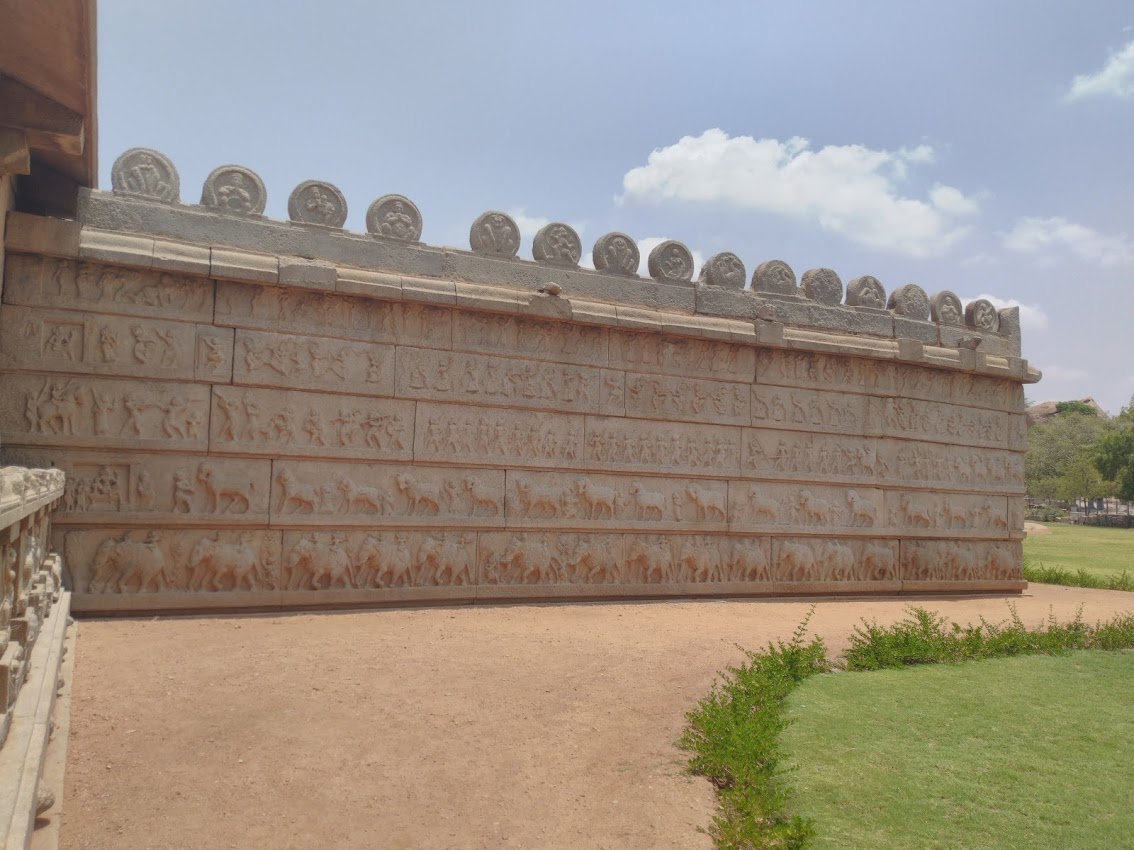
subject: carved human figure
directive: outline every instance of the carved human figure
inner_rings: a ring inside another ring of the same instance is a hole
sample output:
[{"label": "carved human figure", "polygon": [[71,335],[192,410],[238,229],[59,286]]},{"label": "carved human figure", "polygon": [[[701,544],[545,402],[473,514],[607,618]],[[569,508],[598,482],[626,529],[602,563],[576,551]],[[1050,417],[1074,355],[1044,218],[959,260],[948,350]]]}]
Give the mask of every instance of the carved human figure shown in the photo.
[{"label": "carved human figure", "polygon": [[615,274],[630,275],[636,275],[640,261],[640,256],[638,248],[632,239],[625,234],[616,232],[604,235],[597,240],[593,249],[592,258],[595,268],[600,271],[604,271]]},{"label": "carved human figure", "polygon": [[533,257],[539,262],[570,267],[576,267],[581,257],[582,247],[580,239],[574,229],[564,224],[556,222],[543,226],[533,239]]},{"label": "carved human figure", "polygon": [[421,215],[417,208],[409,199],[399,195],[386,195],[373,202],[367,212],[366,219],[368,231],[372,234],[388,238],[414,242],[420,239],[422,227]]},{"label": "carved human figure", "polygon": [[745,282],[745,269],[742,261],[734,253],[724,252],[715,255],[708,260],[701,269],[699,280],[702,283],[732,290],[743,290]]},{"label": "carved human figure", "polygon": [[513,258],[519,249],[520,239],[519,229],[513,220],[503,212],[491,211],[480,215],[472,226],[470,233],[470,244],[474,252]]},{"label": "carved human figure", "polygon": [[176,170],[168,159],[158,152],[140,148],[134,148],[126,151],[118,157],[111,169],[112,187],[116,193],[140,196],[149,200],[169,203],[178,201],[179,182]]}]

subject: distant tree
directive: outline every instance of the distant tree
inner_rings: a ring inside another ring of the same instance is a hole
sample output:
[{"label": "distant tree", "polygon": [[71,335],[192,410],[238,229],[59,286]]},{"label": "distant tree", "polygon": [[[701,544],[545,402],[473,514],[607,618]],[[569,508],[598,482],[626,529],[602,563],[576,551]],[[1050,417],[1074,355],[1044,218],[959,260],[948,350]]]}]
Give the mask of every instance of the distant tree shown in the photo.
[{"label": "distant tree", "polygon": [[1115,427],[1102,435],[1095,446],[1093,452],[1094,465],[1102,475],[1115,482],[1114,492],[1118,498],[1128,501],[1134,501],[1134,396],[1131,402],[1115,419]]},{"label": "distant tree", "polygon": [[[1072,411],[1054,417],[1029,429],[1027,453],[1025,459],[1025,479],[1028,494],[1034,497],[1048,499],[1096,498],[1107,495],[1110,488],[1106,479],[1113,478],[1095,461],[1095,471],[1101,474],[1093,477],[1084,470],[1084,460],[1089,468],[1095,447],[1103,435],[1113,428],[1109,421],[1096,415],[1094,411],[1089,415]],[[1086,488],[1076,492],[1077,487]]]},{"label": "distant tree", "polygon": [[1074,413],[1092,416],[1097,416],[1098,412],[1096,408],[1090,405],[1080,401],[1065,401],[1057,403],[1056,408],[1057,414]]}]

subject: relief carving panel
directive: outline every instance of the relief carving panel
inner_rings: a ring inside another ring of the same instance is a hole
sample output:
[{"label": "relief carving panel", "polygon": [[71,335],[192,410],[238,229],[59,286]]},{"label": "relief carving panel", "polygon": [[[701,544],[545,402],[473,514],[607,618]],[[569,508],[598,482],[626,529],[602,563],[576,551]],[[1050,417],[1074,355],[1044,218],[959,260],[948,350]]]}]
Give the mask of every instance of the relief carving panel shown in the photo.
[{"label": "relief carving panel", "polygon": [[418,402],[413,450],[415,458],[459,463],[468,462],[497,465],[513,464],[542,466],[549,463],[561,466],[576,466],[582,456],[583,416],[433,404]]},{"label": "relief carving panel", "polygon": [[1008,497],[1003,496],[924,492],[888,491],[886,495],[886,514],[888,525],[904,535],[945,536],[988,536],[1007,537],[1009,529]]},{"label": "relief carving panel", "polygon": [[820,485],[801,485],[770,482],[730,481],[729,486],[730,528],[742,529],[810,531],[819,534],[844,533],[879,533],[886,524],[882,491],[866,487],[836,487]]},{"label": "relief carving panel", "polygon": [[547,322],[513,316],[475,312],[456,312],[453,317],[453,348],[495,354],[511,355],[534,359],[594,366],[606,366],[608,358],[608,330],[597,327],[559,322]]},{"label": "relief carving panel", "polygon": [[896,583],[899,579],[899,541],[850,538],[817,539],[799,538],[777,538],[772,541],[775,581],[786,585],[785,590],[802,589],[808,585],[833,585],[829,589],[836,589],[838,584],[847,585],[854,583]]},{"label": "relief carving panel", "polygon": [[303,289],[220,282],[217,289],[215,324],[276,332],[281,331],[371,342],[416,344],[448,349],[452,339],[452,309],[432,305],[404,304]]},{"label": "relief carving panel", "polygon": [[89,595],[176,592],[233,592],[274,590],[280,587],[280,532],[263,530],[203,530],[155,528],[143,529],[102,528],[89,530],[69,530],[63,536],[64,552],[71,567],[76,593]]},{"label": "relief carving panel", "polygon": [[232,381],[237,384],[316,390],[393,397],[395,355],[393,346],[362,343],[351,343],[319,337],[237,330],[236,335],[236,355]]},{"label": "relief carving panel", "polygon": [[[186,323],[81,313],[72,311],[52,311],[8,305],[0,313],[0,367],[11,369],[34,369],[42,371],[186,380],[228,380],[231,374],[230,361],[231,341],[225,331]],[[217,350],[216,358],[211,362],[206,358],[198,369],[198,346]],[[197,341],[199,336],[212,340],[211,344]]]},{"label": "relief carving panel", "polygon": [[751,424],[758,427],[838,433],[853,435],[876,434],[880,431],[875,400],[861,395],[785,388],[754,384],[751,389]]},{"label": "relief carving panel", "polygon": [[406,465],[336,464],[296,461],[277,461],[273,468],[272,521],[282,525],[454,526],[487,527],[504,524],[504,470],[416,467]]},{"label": "relief carving panel", "polygon": [[507,514],[509,527],[536,527],[543,526],[620,529],[645,528],[664,530],[724,529],[727,519],[727,482],[716,480],[691,480],[591,474],[541,472],[537,473],[509,472],[507,484]]},{"label": "relief carving panel", "polygon": [[177,318],[183,321],[207,323],[213,319],[213,283],[210,279],[170,273],[143,271],[80,261],[23,255],[8,255],[4,285],[4,303],[31,306],[89,310],[95,312],[157,318]]},{"label": "relief carving panel", "polygon": [[933,440],[969,446],[1004,447],[1021,450],[1026,449],[1026,421],[1025,416],[905,398],[887,398],[879,402],[882,406],[882,422],[885,435]]},{"label": "relief carving panel", "polygon": [[752,476],[766,478],[789,478],[813,481],[841,481],[854,484],[874,482],[878,467],[877,440],[873,438],[858,438],[757,429],[744,429],[743,445],[744,451],[743,470]]},{"label": "relief carving panel", "polygon": [[621,414],[624,408],[623,373],[589,367],[423,349],[399,346],[397,352],[397,393],[399,397],[576,412],[605,412]]},{"label": "relief carving panel", "polygon": [[471,587],[476,583],[476,533],[451,531],[419,532],[387,531],[380,532],[311,531],[292,530],[283,532],[282,580],[284,590],[339,590],[408,587]]},{"label": "relief carving panel", "polygon": [[612,331],[609,340],[610,366],[615,368],[668,375],[751,383],[755,375],[756,351],[753,347],[708,340],[698,340],[646,332]]},{"label": "relief carving panel", "polygon": [[903,540],[901,546],[901,573],[903,580],[915,582],[982,581],[1022,581],[1022,547],[1019,542],[1001,541]]},{"label": "relief carving panel", "polygon": [[900,486],[904,485],[990,492],[1023,493],[1023,469],[1024,457],[1022,453],[990,449],[951,446],[902,440],[887,439],[878,442],[877,459],[878,481]]},{"label": "relief carving panel", "polygon": [[696,474],[737,475],[740,459],[740,428],[722,426],[658,423],[651,427],[638,421],[610,418],[588,417],[586,432],[586,458],[589,464],[625,471],[651,471],[675,474]]},{"label": "relief carving panel", "polygon": [[740,425],[747,425],[750,421],[749,403],[751,391],[739,384],[686,378],[665,377],[656,375],[626,374],[626,414],[630,416],[664,420],[707,421]]},{"label": "relief carving panel", "polygon": [[217,386],[214,390],[210,440],[213,451],[292,456],[347,457],[370,459],[411,460],[412,454],[413,402],[349,396],[329,396],[317,393]]},{"label": "relief carving panel", "polygon": [[0,406],[0,430],[7,443],[75,447],[202,451],[207,450],[209,413],[209,387],[204,385],[120,380],[98,378],[48,377],[26,374],[3,375],[2,390],[4,403]]}]

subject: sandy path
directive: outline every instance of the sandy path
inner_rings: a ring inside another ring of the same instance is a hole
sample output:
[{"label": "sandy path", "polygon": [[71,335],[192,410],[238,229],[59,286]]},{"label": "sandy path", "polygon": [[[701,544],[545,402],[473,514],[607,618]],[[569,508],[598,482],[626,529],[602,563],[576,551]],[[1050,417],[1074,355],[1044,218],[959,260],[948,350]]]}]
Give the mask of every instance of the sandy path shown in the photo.
[{"label": "sandy path", "polygon": [[[686,711],[708,690],[718,670],[742,657],[735,644],[753,647],[791,633],[810,605],[806,602],[708,601],[464,608],[277,616],[80,622],[62,838],[64,848],[269,848],[710,848],[697,826],[709,823],[715,798],[707,781],[683,775],[683,755],[673,747]],[[1035,585],[1016,603],[1027,621],[1072,616],[1080,603],[1089,621],[1134,608],[1134,594]],[[908,600],[821,601],[811,626],[837,650],[861,616],[889,621],[900,617]],[[1007,617],[1002,597],[922,602],[957,620]]]}]

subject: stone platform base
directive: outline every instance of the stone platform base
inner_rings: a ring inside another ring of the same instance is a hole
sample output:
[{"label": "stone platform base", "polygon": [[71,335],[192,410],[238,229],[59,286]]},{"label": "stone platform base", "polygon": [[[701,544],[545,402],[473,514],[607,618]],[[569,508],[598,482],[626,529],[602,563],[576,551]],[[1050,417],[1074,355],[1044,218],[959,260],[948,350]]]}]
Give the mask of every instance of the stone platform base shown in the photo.
[{"label": "stone platform base", "polygon": [[57,690],[64,655],[71,599],[70,593],[62,593],[46,618],[31,652],[25,682],[10,713],[11,722],[6,739],[0,751],[0,831],[3,850],[25,850],[31,846],[48,743],[57,720],[54,716]]},{"label": "stone platform base", "polygon": [[876,596],[918,595],[927,593],[956,595],[1021,593],[1029,587],[1027,581],[978,581],[797,582],[741,583],[707,586],[703,584],[625,585],[600,587],[580,585],[469,586],[463,594],[460,588],[393,588],[376,591],[347,590],[242,592],[229,594],[205,593],[156,593],[76,596],[72,603],[75,614],[136,616],[163,613],[195,614],[200,613],[395,607],[430,605],[458,605],[538,602],[660,601],[677,599],[782,598],[797,596],[821,596],[833,599],[867,595]]}]

